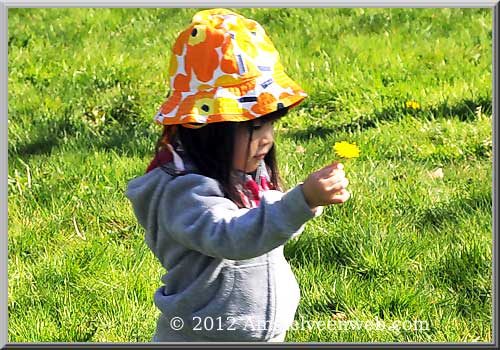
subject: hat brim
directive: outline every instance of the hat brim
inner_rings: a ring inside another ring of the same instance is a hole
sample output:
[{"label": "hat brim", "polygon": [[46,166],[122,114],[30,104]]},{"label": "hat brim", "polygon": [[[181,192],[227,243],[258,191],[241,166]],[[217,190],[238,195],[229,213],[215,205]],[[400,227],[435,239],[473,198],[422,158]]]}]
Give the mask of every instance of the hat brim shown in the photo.
[{"label": "hat brim", "polygon": [[276,111],[282,108],[293,108],[300,104],[307,96],[304,90],[283,71],[278,71],[271,75],[263,76],[245,81],[240,84],[231,86],[225,86],[185,92],[181,91],[174,91],[163,103],[155,116],[155,122],[165,125],[192,124],[203,124],[227,121],[240,122],[255,119],[259,117]]}]

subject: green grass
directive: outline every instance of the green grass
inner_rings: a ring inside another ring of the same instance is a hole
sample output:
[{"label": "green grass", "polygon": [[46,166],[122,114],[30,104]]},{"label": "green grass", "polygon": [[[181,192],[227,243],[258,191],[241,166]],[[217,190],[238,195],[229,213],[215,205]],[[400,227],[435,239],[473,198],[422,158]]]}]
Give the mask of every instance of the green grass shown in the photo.
[{"label": "green grass", "polygon": [[[332,147],[336,141],[354,141],[361,147],[361,158],[345,162],[353,197],[345,205],[327,207],[322,216],[308,223],[303,234],[286,245],[284,250],[301,286],[302,297],[295,320],[329,320],[343,312],[347,320],[427,321],[430,329],[420,331],[291,329],[285,339],[290,342],[492,342],[491,260],[492,226],[492,14],[490,9],[331,9],[237,9],[262,24],[279,50],[286,71],[308,91],[310,99],[277,124],[276,137],[281,172],[289,189],[313,171],[335,160]],[[9,9],[9,198],[9,297],[9,342],[147,342],[152,338],[158,313],[152,298],[164,271],[143,242],[143,232],[123,194],[128,181],[144,173],[160,129],[152,123],[152,117],[168,90],[166,70],[171,46],[177,33],[187,24],[195,9]],[[406,107],[406,101],[417,101],[422,107],[416,111]],[[428,174],[441,167],[445,177],[434,179]]]}]

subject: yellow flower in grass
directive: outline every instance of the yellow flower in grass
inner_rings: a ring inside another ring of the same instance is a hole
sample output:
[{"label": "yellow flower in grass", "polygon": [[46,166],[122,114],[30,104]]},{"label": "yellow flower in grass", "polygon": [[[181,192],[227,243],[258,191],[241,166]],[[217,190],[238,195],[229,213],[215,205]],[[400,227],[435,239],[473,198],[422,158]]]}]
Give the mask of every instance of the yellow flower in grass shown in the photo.
[{"label": "yellow flower in grass", "polygon": [[407,101],[406,103],[406,107],[409,108],[411,108],[415,110],[420,109],[420,104],[418,102],[414,101]]},{"label": "yellow flower in grass", "polygon": [[352,158],[356,158],[360,156],[360,151],[358,147],[355,143],[349,143],[345,141],[341,141],[343,142],[336,142],[334,146],[333,147],[336,154],[342,158],[348,159]]}]

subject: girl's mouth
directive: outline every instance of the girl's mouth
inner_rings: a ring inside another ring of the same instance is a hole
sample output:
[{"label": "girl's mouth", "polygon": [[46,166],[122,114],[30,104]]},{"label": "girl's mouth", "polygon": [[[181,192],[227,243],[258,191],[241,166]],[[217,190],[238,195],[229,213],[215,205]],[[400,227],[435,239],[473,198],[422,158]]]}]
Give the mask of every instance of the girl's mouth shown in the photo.
[{"label": "girl's mouth", "polygon": [[253,158],[256,158],[260,160],[264,159],[266,155],[266,153],[262,153],[262,154],[257,155]]}]

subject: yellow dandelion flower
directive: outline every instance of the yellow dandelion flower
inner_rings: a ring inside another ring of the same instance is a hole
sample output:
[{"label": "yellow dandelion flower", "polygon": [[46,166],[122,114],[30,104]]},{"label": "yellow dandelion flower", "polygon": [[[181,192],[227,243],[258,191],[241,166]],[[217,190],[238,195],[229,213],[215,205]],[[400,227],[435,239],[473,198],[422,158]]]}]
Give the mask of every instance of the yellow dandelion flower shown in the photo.
[{"label": "yellow dandelion flower", "polygon": [[418,102],[414,101],[408,101],[406,102],[406,106],[407,108],[411,108],[415,110],[416,110],[420,108],[420,104]]},{"label": "yellow dandelion flower", "polygon": [[351,144],[345,141],[341,141],[343,142],[336,142],[334,146],[333,147],[336,154],[341,157],[346,159],[355,158],[359,157],[360,153],[358,146],[354,143]]}]

